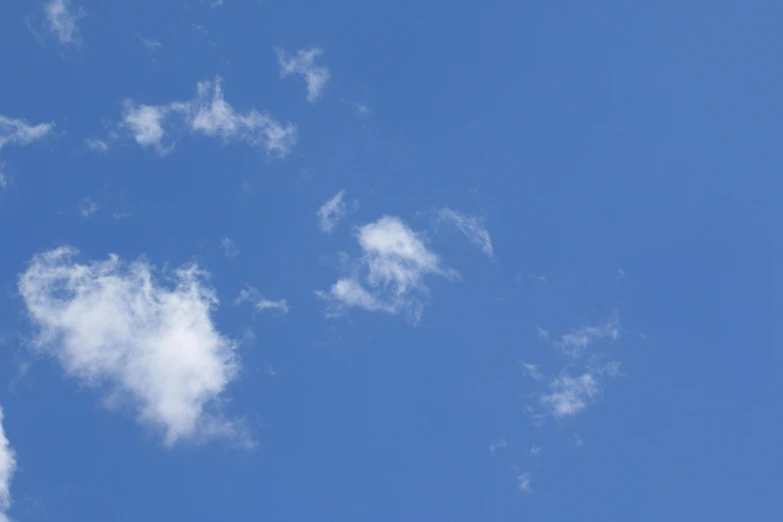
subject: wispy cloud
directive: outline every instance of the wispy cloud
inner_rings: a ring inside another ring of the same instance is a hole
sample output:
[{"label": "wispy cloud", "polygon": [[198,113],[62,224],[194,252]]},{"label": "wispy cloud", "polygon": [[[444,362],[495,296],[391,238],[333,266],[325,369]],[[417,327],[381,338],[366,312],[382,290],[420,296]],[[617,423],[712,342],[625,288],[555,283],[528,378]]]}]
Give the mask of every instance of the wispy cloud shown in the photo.
[{"label": "wispy cloud", "polygon": [[578,357],[584,354],[588,347],[594,342],[601,339],[609,339],[613,341],[618,339],[620,334],[619,321],[619,314],[615,310],[605,322],[594,326],[586,326],[579,328],[573,330],[552,341],[553,346],[566,354],[574,357]]},{"label": "wispy cloud", "polygon": [[626,272],[622,268],[618,268],[616,274],[616,278],[619,279],[624,279],[626,276]]},{"label": "wispy cloud", "polygon": [[150,50],[155,50],[158,48],[164,47],[162,43],[156,40],[146,38],[137,33],[135,35],[138,40],[144,45],[144,47]]},{"label": "wispy cloud", "polygon": [[420,320],[423,308],[423,299],[429,292],[423,281],[425,275],[437,275],[453,278],[460,276],[457,272],[442,266],[439,256],[428,249],[419,235],[414,232],[398,217],[384,216],[375,222],[362,226],[358,231],[358,241],[363,254],[356,262],[351,275],[340,279],[327,292],[317,291],[317,296],[330,302],[331,308],[327,310],[327,315],[336,315],[345,307],[356,307],[371,311],[380,311],[392,314],[404,312],[414,324]]},{"label": "wispy cloud", "polygon": [[10,509],[12,502],[10,491],[11,482],[17,466],[15,452],[11,447],[3,426],[4,416],[2,408],[0,408],[0,522],[11,522],[6,512]]},{"label": "wispy cloud", "polygon": [[239,371],[235,342],[218,332],[211,316],[218,303],[215,292],[204,284],[207,274],[194,265],[180,267],[160,281],[152,267],[143,259],[127,264],[114,254],[106,260],[80,264],[73,259],[79,253],[71,247],[62,247],[35,256],[19,280],[19,290],[36,331],[35,346],[57,359],[67,375],[106,392],[105,401],[108,406],[124,406],[136,410],[138,421],[162,431],[166,446],[187,440],[196,441],[222,435],[249,444],[241,423],[226,420],[220,413],[219,400]]},{"label": "wispy cloud", "polygon": [[346,206],[343,200],[346,191],[343,189],[330,199],[323,204],[319,209],[317,215],[320,229],[326,233],[331,233],[334,229],[336,225],[346,214]]},{"label": "wispy cloud", "polygon": [[489,449],[490,453],[494,456],[496,452],[500,449],[504,449],[508,447],[508,444],[505,436],[501,436],[498,440],[492,441],[489,445]]},{"label": "wispy cloud", "polygon": [[[12,119],[0,114],[0,154],[2,153],[3,148],[9,145],[13,145],[24,146],[43,138],[51,132],[54,126],[54,123],[46,123],[31,125],[21,119]],[[3,164],[0,156],[0,189],[5,188],[8,183],[2,171]]]},{"label": "wispy cloud", "polygon": [[284,314],[288,313],[290,309],[285,299],[274,301],[265,299],[261,299],[255,305],[258,310],[277,310]]},{"label": "wispy cloud", "polygon": [[70,0],[51,0],[44,5],[44,10],[46,17],[48,28],[57,38],[60,43],[64,45],[79,44],[79,29],[76,23],[87,13],[81,8],[75,9]]},{"label": "wispy cloud", "polygon": [[538,275],[535,274],[531,276],[532,278],[545,286],[549,287],[549,283],[548,280],[546,276],[542,274]]},{"label": "wispy cloud", "polygon": [[221,242],[221,247],[225,255],[229,258],[233,258],[239,255],[239,250],[234,241],[230,237],[225,237]]},{"label": "wispy cloud", "polygon": [[582,411],[588,404],[598,396],[601,390],[596,378],[593,374],[588,372],[576,377],[572,377],[566,374],[553,379],[550,384],[550,391],[542,395],[541,402],[554,416],[558,418],[576,415]]},{"label": "wispy cloud", "polygon": [[260,311],[272,310],[276,310],[286,315],[291,310],[286,299],[274,300],[270,300],[263,297],[258,290],[252,287],[243,288],[233,302],[236,306],[245,302],[250,302],[253,304],[254,308]]},{"label": "wispy cloud", "polygon": [[105,153],[109,150],[109,146],[107,142],[103,140],[91,138],[84,139],[85,146],[91,150],[95,152]]},{"label": "wispy cloud", "polygon": [[532,483],[532,473],[529,471],[527,471],[517,476],[518,490],[526,494],[533,494]]},{"label": "wispy cloud", "polygon": [[462,233],[478,248],[482,250],[488,257],[493,257],[494,253],[493,247],[490,235],[484,225],[483,219],[476,217],[468,216],[448,208],[443,208],[438,213],[437,219],[439,223],[445,222],[453,224]]},{"label": "wispy cloud", "polygon": [[539,365],[530,363],[520,360],[521,365],[526,374],[535,380],[543,380],[543,375],[540,369]]},{"label": "wispy cloud", "polygon": [[535,445],[533,446],[532,446],[529,453],[531,457],[537,457],[541,455],[544,449],[540,446]]},{"label": "wispy cloud", "polygon": [[315,65],[315,59],[323,54],[323,50],[318,48],[304,49],[297,51],[295,55],[289,55],[283,48],[277,47],[275,49],[283,78],[293,74],[297,74],[303,76],[307,85],[307,100],[311,103],[315,103],[321,95],[324,88],[330,79],[330,72],[326,67]]},{"label": "wispy cloud", "polygon": [[98,205],[88,197],[82,200],[80,204],[80,212],[83,217],[88,218],[90,217],[98,211]]},{"label": "wispy cloud", "polygon": [[136,142],[143,147],[154,147],[162,156],[173,150],[173,143],[164,144],[165,128],[179,125],[192,133],[221,139],[225,143],[238,140],[265,151],[267,155],[281,158],[287,155],[296,143],[298,136],[296,127],[290,123],[283,124],[268,115],[253,109],[243,113],[237,111],[225,100],[222,88],[222,78],[216,77],[215,81],[205,81],[197,83],[197,94],[195,98],[187,102],[177,101],[162,105],[137,105],[126,99],[123,117],[123,126],[130,131]]}]

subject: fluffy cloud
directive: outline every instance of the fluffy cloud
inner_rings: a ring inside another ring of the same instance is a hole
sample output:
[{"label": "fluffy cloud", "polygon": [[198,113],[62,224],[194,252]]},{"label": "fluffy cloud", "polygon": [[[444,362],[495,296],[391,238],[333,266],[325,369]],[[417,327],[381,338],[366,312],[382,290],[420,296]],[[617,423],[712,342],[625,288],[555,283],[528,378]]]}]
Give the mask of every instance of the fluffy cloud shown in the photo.
[{"label": "fluffy cloud", "polygon": [[[23,120],[9,118],[0,114],[0,154],[5,146],[10,145],[16,145],[23,146],[43,138],[50,133],[54,126],[54,123],[47,123],[32,125]],[[2,172],[3,163],[0,159],[0,189],[5,187],[7,182]]]},{"label": "fluffy cloud", "polygon": [[283,48],[275,48],[283,79],[292,74],[297,74],[303,76],[306,82],[308,92],[307,99],[310,103],[315,103],[320,96],[324,88],[330,79],[330,72],[326,67],[315,65],[315,58],[323,54],[322,49],[315,48],[299,50],[294,56],[289,55]]},{"label": "fluffy cloud", "polygon": [[439,256],[429,250],[419,236],[397,217],[385,216],[375,222],[365,225],[358,230],[358,241],[363,254],[355,263],[354,271],[350,276],[339,279],[328,292],[319,291],[315,294],[333,304],[327,314],[335,314],[345,307],[356,307],[371,311],[381,311],[394,314],[404,311],[413,323],[420,321],[423,305],[422,299],[430,292],[423,282],[424,275],[438,275],[452,278],[460,276],[456,271],[442,267]]},{"label": "fluffy cloud", "polygon": [[296,143],[298,136],[296,127],[290,123],[282,124],[267,114],[259,112],[254,109],[243,113],[236,111],[224,98],[221,77],[216,77],[215,81],[205,81],[197,83],[197,93],[194,99],[184,102],[178,101],[163,105],[138,105],[126,99],[122,125],[130,132],[137,143],[143,147],[154,147],[162,156],[172,150],[174,144],[164,144],[164,139],[167,133],[166,127],[174,127],[178,125],[193,133],[221,139],[225,143],[236,140],[245,142],[254,147],[265,151],[268,155],[282,158],[288,154]]},{"label": "fluffy cloud", "polygon": [[326,233],[331,233],[334,229],[338,221],[344,217],[346,213],[346,206],[343,200],[346,190],[340,190],[337,194],[322,205],[317,213],[318,220],[320,229]]},{"label": "fluffy cloud", "polygon": [[19,276],[19,290],[36,330],[35,346],[59,360],[67,375],[87,384],[107,391],[106,402],[109,406],[125,405],[135,410],[139,421],[163,432],[165,445],[187,440],[202,440],[212,436],[245,437],[240,425],[220,416],[218,401],[239,370],[235,343],[218,332],[210,315],[218,303],[214,291],[203,284],[206,274],[194,266],[182,266],[163,281],[155,277],[154,270],[144,259],[127,264],[113,254],[106,260],[81,264],[73,260],[78,251],[69,247],[61,247],[34,257],[26,271]]},{"label": "fluffy cloud", "polygon": [[445,222],[453,224],[456,228],[468,238],[470,242],[480,249],[489,257],[493,257],[494,253],[490,235],[484,225],[482,219],[475,217],[468,216],[448,208],[444,208],[439,211],[437,218],[439,223]]},{"label": "fluffy cloud", "polygon": [[11,447],[4,430],[3,425],[3,411],[0,407],[0,522],[9,522],[10,520],[6,514],[11,505],[11,500],[10,489],[11,481],[16,469],[16,460],[15,453]]},{"label": "fluffy cloud", "polygon": [[154,147],[162,154],[169,152],[173,146],[166,147],[161,144],[164,136],[163,121],[170,109],[168,107],[150,106],[145,105],[135,106],[131,101],[126,100],[124,104],[123,125],[130,130],[136,142],[143,147]]},{"label": "fluffy cloud", "polygon": [[44,5],[44,10],[49,29],[57,38],[61,44],[67,45],[79,43],[77,21],[85,15],[82,9],[75,10],[70,0],[52,0]]}]

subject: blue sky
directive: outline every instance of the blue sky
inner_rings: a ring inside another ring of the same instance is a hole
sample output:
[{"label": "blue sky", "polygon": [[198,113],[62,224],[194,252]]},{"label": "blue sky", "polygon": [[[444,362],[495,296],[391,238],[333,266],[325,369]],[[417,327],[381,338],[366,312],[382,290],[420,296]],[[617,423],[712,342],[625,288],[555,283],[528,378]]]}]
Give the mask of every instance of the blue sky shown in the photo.
[{"label": "blue sky", "polygon": [[780,325],[783,117],[779,2],[414,2],[198,0],[117,2],[8,0],[0,4],[0,42],[3,59],[0,93],[0,355],[0,521],[173,520],[367,521],[780,520],[781,512]]}]

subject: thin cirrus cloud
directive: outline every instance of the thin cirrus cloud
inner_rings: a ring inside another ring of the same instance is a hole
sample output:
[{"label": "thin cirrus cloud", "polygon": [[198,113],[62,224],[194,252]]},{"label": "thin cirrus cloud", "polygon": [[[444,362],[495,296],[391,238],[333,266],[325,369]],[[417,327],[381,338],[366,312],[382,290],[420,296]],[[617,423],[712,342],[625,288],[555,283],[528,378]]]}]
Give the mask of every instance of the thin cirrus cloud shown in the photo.
[{"label": "thin cirrus cloud", "polygon": [[124,263],[117,255],[110,255],[108,259],[81,264],[74,259],[79,252],[69,247],[61,247],[33,257],[26,271],[20,274],[18,287],[36,331],[34,346],[57,359],[68,376],[105,392],[105,404],[110,407],[123,406],[135,411],[138,422],[160,431],[167,446],[186,441],[198,442],[213,437],[227,437],[246,445],[251,443],[240,422],[228,420],[220,413],[219,402],[229,384],[237,377],[240,366],[236,353],[236,343],[218,332],[211,315],[218,303],[214,290],[203,284],[207,274],[194,265],[184,266],[168,274],[162,281],[146,260]]},{"label": "thin cirrus cloud", "polygon": [[239,250],[234,240],[228,237],[224,237],[221,243],[221,247],[225,255],[229,258],[233,258],[239,255]]},{"label": "thin cirrus cloud", "polygon": [[398,217],[385,216],[358,229],[357,238],[363,255],[356,260],[351,274],[338,280],[328,291],[316,291],[316,295],[330,304],[326,314],[330,316],[339,315],[345,308],[357,308],[394,314],[405,312],[409,320],[416,325],[421,319],[425,297],[430,293],[424,282],[425,275],[435,275],[458,279],[459,275],[455,270],[443,267],[439,256],[428,249],[420,236],[413,231]]},{"label": "thin cirrus cloud", "polygon": [[236,306],[246,302],[251,302],[256,310],[263,311],[272,310],[276,310],[286,315],[291,310],[286,299],[281,299],[276,301],[267,299],[262,296],[258,290],[252,287],[243,288],[233,302]]},{"label": "thin cirrus cloud", "polygon": [[526,494],[533,494],[532,483],[532,474],[529,470],[517,476],[518,490]]},{"label": "thin cirrus cloud", "polygon": [[[580,357],[585,353],[591,344],[598,340],[607,339],[614,341],[618,339],[620,335],[619,320],[619,314],[615,310],[606,321],[594,326],[586,326],[574,329],[567,333],[552,341],[552,345],[557,349],[570,356],[575,357]],[[543,336],[548,340],[548,332],[539,328],[539,336],[543,332],[547,335]]]},{"label": "thin cirrus cloud", "polygon": [[152,148],[162,155],[169,153],[174,147],[174,142],[165,142],[166,135],[184,130],[196,134],[220,139],[225,143],[233,141],[242,141],[254,147],[265,151],[267,155],[281,158],[286,156],[292,150],[298,139],[297,127],[290,123],[283,124],[267,114],[253,109],[243,113],[237,111],[225,100],[222,88],[222,80],[219,76],[213,81],[205,81],[197,83],[197,93],[195,98],[189,101],[178,101],[163,105],[138,105],[130,100],[125,99],[122,126],[130,132],[136,143],[145,148]]},{"label": "thin cirrus cloud", "polygon": [[305,79],[307,87],[307,101],[311,103],[315,103],[321,95],[331,76],[328,68],[321,66],[315,64],[315,59],[323,54],[323,50],[318,48],[304,49],[297,51],[295,55],[291,55],[282,48],[277,46],[275,50],[280,68],[280,75],[284,78],[292,74],[296,74],[301,76]]},{"label": "thin cirrus cloud", "polygon": [[[7,145],[13,145],[24,146],[41,139],[48,135],[54,127],[54,123],[44,123],[33,125],[28,124],[25,120],[19,119],[15,119],[0,115],[0,154]],[[0,189],[7,187],[7,181],[3,173],[3,163],[0,158]]]},{"label": "thin cirrus cloud", "polygon": [[438,212],[437,219],[438,223],[449,223],[456,227],[460,232],[466,236],[471,243],[491,258],[495,255],[490,235],[483,223],[483,219],[476,217],[466,215],[448,208],[443,208]]},{"label": "thin cirrus cloud", "polygon": [[84,145],[89,149],[95,152],[103,153],[108,152],[109,146],[107,142],[103,140],[94,138],[88,138],[84,140]]},{"label": "thin cirrus cloud", "polygon": [[70,0],[51,0],[44,5],[44,11],[48,28],[58,40],[60,44],[67,45],[79,44],[79,29],[77,24],[80,19],[85,16],[84,10],[80,8],[76,10]]},{"label": "thin cirrus cloud", "polygon": [[343,200],[345,195],[346,191],[343,189],[330,199],[323,204],[319,209],[317,213],[319,228],[326,233],[331,233],[334,229],[339,221],[346,215],[346,206]]},{"label": "thin cirrus cloud", "polygon": [[12,502],[10,491],[11,482],[17,466],[15,453],[8,440],[3,426],[4,416],[2,408],[0,408],[0,522],[11,522],[6,512],[10,509]]}]

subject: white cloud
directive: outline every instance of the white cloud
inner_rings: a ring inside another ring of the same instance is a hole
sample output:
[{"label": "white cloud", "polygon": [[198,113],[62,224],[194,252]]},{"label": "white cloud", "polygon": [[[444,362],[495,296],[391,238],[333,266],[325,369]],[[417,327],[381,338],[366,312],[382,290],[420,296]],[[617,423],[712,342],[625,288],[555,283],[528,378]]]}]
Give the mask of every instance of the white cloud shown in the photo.
[{"label": "white cloud", "polygon": [[239,254],[239,250],[234,242],[231,238],[225,237],[221,242],[221,246],[225,255],[230,258],[234,258]]},{"label": "white cloud", "polygon": [[174,146],[163,146],[162,141],[164,136],[163,121],[169,111],[168,107],[142,105],[136,106],[128,99],[124,103],[123,125],[130,130],[136,142],[143,147],[154,147],[162,155],[168,153]]},{"label": "white cloud", "polygon": [[534,275],[530,276],[535,280],[548,287],[549,283],[547,277],[544,275]]},{"label": "white cloud", "polygon": [[574,442],[576,447],[578,448],[583,447],[584,443],[583,439],[576,433],[574,433]]},{"label": "white cloud", "polygon": [[539,365],[528,363],[520,359],[520,363],[528,375],[535,380],[539,380],[543,379],[543,374],[541,373]]},{"label": "white cloud", "polygon": [[275,301],[264,299],[262,299],[255,304],[256,308],[262,311],[265,310],[278,310],[285,314],[289,312],[289,306],[285,299]]},{"label": "white cloud", "polygon": [[168,116],[178,116],[180,123],[193,133],[222,139],[224,143],[234,140],[243,141],[254,147],[264,150],[268,155],[282,158],[290,152],[298,140],[297,128],[291,123],[282,124],[267,114],[252,110],[242,113],[237,112],[224,98],[221,78],[217,76],[214,81],[197,82],[197,93],[194,99],[184,102],[178,101],[163,105],[137,105],[126,99],[123,125],[130,130],[137,143],[144,147],[154,147],[163,155],[172,149],[174,145],[164,146],[162,143],[165,133],[164,125]]},{"label": "white cloud", "polygon": [[89,198],[85,198],[80,204],[80,211],[83,217],[88,218],[90,217],[98,211],[98,205]]},{"label": "white cloud", "polygon": [[533,457],[537,457],[541,455],[543,450],[544,449],[540,446],[535,445],[531,447],[530,452],[530,456]]},{"label": "white cloud", "polygon": [[497,440],[490,443],[489,448],[490,453],[494,456],[497,450],[507,448],[508,444],[505,436],[503,436]]},{"label": "white cloud", "polygon": [[459,275],[456,271],[442,267],[439,256],[428,250],[421,238],[396,217],[384,216],[375,222],[365,225],[358,230],[358,242],[364,255],[356,261],[354,273],[350,276],[339,279],[328,292],[318,291],[316,295],[331,302],[333,308],[326,313],[333,316],[345,307],[357,307],[372,311],[382,311],[393,315],[404,311],[414,324],[421,319],[423,304],[422,300],[429,292],[423,281],[424,276],[431,274],[453,278]]},{"label": "white cloud", "polygon": [[[12,119],[0,114],[0,154],[6,145],[16,145],[23,146],[43,138],[51,132],[54,126],[54,123],[46,123],[31,125],[21,119]],[[0,189],[5,187],[7,183],[2,171],[3,164],[0,160]]]},{"label": "white cloud", "polygon": [[550,335],[549,331],[544,329],[539,326],[537,328],[537,336],[541,339],[546,340],[544,341],[549,341],[550,337]]},{"label": "white cloud", "polygon": [[622,268],[618,268],[620,269],[617,269],[616,276],[617,279],[623,279],[626,277],[626,273]]},{"label": "white cloud", "polygon": [[84,144],[91,150],[95,152],[106,152],[109,150],[109,146],[107,142],[103,140],[90,138],[84,140]]},{"label": "white cloud", "polygon": [[620,334],[619,321],[619,315],[616,310],[610,316],[607,321],[599,325],[582,327],[565,334],[552,342],[553,346],[568,355],[576,357],[581,356],[594,341],[602,339],[610,339],[613,341],[618,339]]},{"label": "white cloud", "polygon": [[322,49],[314,48],[297,51],[296,56],[291,56],[283,49],[277,46],[275,49],[281,70],[281,77],[285,77],[291,74],[297,74],[304,77],[307,85],[308,94],[307,99],[310,103],[314,103],[320,96],[324,88],[330,79],[330,72],[326,67],[315,65],[315,58],[323,54]]},{"label": "white cloud", "polygon": [[11,506],[12,502],[10,491],[11,482],[17,466],[15,452],[11,447],[4,430],[3,424],[4,416],[2,408],[0,408],[0,522],[11,522],[6,513]]},{"label": "white cloud", "polygon": [[438,214],[438,222],[448,222],[452,224],[470,240],[475,246],[483,251],[488,257],[493,257],[494,253],[490,235],[484,226],[482,219],[475,217],[468,216],[448,208],[442,208]]},{"label": "white cloud", "polygon": [[589,371],[577,377],[571,377],[567,373],[553,379],[550,384],[550,391],[541,395],[541,403],[552,415],[558,418],[573,416],[579,413],[600,394],[601,390],[596,375]]},{"label": "white cloud", "polygon": [[215,436],[237,438],[248,444],[240,424],[225,419],[220,413],[218,404],[226,388],[237,376],[239,368],[235,342],[218,332],[211,316],[218,303],[215,292],[203,283],[207,275],[194,265],[181,267],[162,280],[155,275],[153,267],[143,259],[128,264],[113,254],[107,260],[80,264],[73,259],[78,251],[68,246],[34,256],[27,270],[19,276],[19,290],[32,322],[37,328],[34,345],[59,361],[67,375],[94,387],[106,390],[106,405],[127,406],[136,411],[138,421],[162,431],[166,446],[188,440],[196,441]]},{"label": "white cloud", "polygon": [[346,213],[346,206],[343,200],[346,191],[344,189],[339,191],[336,195],[322,205],[317,213],[320,229],[326,233],[331,233],[334,229],[338,221],[344,217]]},{"label": "white cloud", "polygon": [[277,310],[284,314],[288,313],[290,309],[286,299],[281,299],[276,301],[267,299],[261,296],[258,290],[252,287],[243,288],[233,302],[236,306],[245,302],[252,302],[255,308],[260,311],[271,310]]},{"label": "white cloud", "polygon": [[532,486],[532,473],[529,471],[527,471],[517,476],[518,487],[519,491],[530,495],[533,491]]},{"label": "white cloud", "polygon": [[154,50],[160,47],[164,47],[162,43],[158,41],[146,38],[137,33],[135,36],[145,47],[150,50]]},{"label": "white cloud", "polygon": [[50,0],[44,7],[49,30],[55,34],[61,44],[68,45],[79,42],[79,30],[77,26],[77,21],[85,15],[84,9],[75,10],[70,0]]}]

